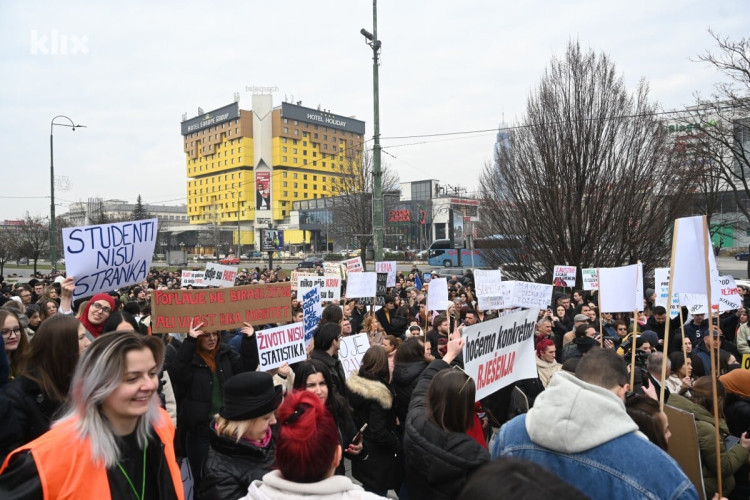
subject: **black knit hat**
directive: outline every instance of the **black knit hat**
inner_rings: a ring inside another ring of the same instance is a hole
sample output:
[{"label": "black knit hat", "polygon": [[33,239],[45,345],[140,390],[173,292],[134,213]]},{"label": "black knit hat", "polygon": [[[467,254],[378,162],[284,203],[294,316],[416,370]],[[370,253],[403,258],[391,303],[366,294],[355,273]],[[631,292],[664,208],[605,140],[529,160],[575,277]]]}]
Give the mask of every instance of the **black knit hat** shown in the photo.
[{"label": "black knit hat", "polygon": [[224,406],[219,410],[219,415],[225,419],[237,421],[253,419],[267,414],[275,410],[280,405],[282,398],[282,388],[278,386],[274,387],[272,376],[265,372],[250,371],[237,374],[230,378],[224,385]]}]

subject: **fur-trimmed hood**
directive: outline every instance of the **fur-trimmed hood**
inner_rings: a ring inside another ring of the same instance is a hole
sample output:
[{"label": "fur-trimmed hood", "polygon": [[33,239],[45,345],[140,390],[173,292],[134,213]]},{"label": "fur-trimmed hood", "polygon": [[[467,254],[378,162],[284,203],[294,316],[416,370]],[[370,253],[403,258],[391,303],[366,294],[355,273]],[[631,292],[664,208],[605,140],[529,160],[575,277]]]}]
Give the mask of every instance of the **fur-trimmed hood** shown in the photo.
[{"label": "fur-trimmed hood", "polygon": [[393,395],[388,387],[381,382],[360,376],[356,373],[352,373],[346,382],[347,387],[350,392],[360,396],[365,399],[374,400],[383,408],[387,410],[392,408],[393,402]]}]

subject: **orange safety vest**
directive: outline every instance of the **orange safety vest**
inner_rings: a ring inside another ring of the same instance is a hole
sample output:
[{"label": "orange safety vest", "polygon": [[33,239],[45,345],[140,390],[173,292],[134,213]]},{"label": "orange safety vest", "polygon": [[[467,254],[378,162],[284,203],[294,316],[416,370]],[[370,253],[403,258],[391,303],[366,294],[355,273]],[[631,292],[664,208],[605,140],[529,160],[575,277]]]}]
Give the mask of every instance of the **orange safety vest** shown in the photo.
[{"label": "orange safety vest", "polygon": [[[70,419],[55,427],[38,438],[15,450],[8,456],[0,469],[0,475],[5,470],[14,456],[29,449],[35,461],[45,500],[82,500],[111,498],[109,483],[105,467],[92,461],[89,438],[82,442],[75,429],[76,419]],[[160,407],[161,423],[155,426],[155,431],[164,446],[164,451],[176,494],[179,500],[184,500],[184,495],[180,470],[176,461],[173,443],[174,435],[174,427],[168,414]]]}]

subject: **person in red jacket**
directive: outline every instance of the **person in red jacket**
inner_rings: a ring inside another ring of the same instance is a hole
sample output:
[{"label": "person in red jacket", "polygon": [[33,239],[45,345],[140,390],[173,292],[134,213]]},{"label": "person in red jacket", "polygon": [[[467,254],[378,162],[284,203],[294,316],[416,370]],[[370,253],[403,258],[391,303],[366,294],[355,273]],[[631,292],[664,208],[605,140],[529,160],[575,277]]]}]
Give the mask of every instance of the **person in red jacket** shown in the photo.
[{"label": "person in red jacket", "polygon": [[7,457],[0,470],[0,498],[11,500],[24,498],[63,499],[70,500],[100,498],[119,500],[132,499],[184,499],[182,482],[173,447],[174,427],[167,413],[161,409],[157,393],[159,372],[163,359],[164,346],[160,339],[133,333],[114,332],[100,336],[83,352],[71,384],[69,410],[47,433],[15,450]]}]

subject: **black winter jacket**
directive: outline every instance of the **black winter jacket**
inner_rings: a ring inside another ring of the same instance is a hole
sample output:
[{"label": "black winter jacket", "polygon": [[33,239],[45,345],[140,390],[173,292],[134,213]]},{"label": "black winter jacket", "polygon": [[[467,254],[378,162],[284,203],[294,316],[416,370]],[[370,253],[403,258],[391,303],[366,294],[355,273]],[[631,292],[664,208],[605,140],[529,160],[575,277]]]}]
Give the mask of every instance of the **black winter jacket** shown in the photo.
[{"label": "black winter jacket", "polygon": [[12,416],[13,425],[6,425],[0,426],[0,460],[4,460],[7,455],[16,448],[37,438],[49,430],[52,419],[61,407],[62,403],[51,399],[41,388],[38,383],[24,375],[20,375],[3,388],[3,393],[0,397],[7,399]]},{"label": "black winter jacket", "polygon": [[[201,425],[207,425],[213,417],[210,413],[212,400],[213,386],[213,375],[209,367],[196,351],[197,345],[197,339],[187,336],[167,368],[175,393],[178,404],[178,427],[182,427],[182,431],[193,429]],[[251,337],[244,336],[240,355],[225,344],[221,344],[216,357],[216,368],[219,381],[223,389],[223,384],[234,375],[246,371],[254,371],[258,365],[258,354],[255,335]]]},{"label": "black winter jacket", "polygon": [[730,393],[727,396],[724,410],[727,424],[731,434],[739,437],[744,432],[750,428],[750,398],[746,398]]},{"label": "black winter jacket", "polygon": [[426,411],[426,393],[432,379],[440,371],[450,366],[441,360],[434,360],[424,371],[413,393],[407,417],[404,441],[404,448],[406,471],[406,480],[410,500],[418,500],[451,499],[456,498],[474,471],[490,459],[489,452],[471,437],[464,433],[456,433],[444,430],[428,419]]},{"label": "black winter jacket", "polygon": [[352,461],[352,475],[361,482],[371,488],[384,489],[391,489],[399,487],[401,474],[397,455],[401,447],[401,443],[396,432],[396,419],[393,404],[393,395],[387,385],[379,381],[366,378],[354,373],[346,381],[349,392],[349,401],[353,411],[353,418],[357,428],[361,428],[365,422],[369,425],[364,432],[364,455],[360,460]]},{"label": "black winter jacket", "polygon": [[321,349],[313,349],[310,355],[310,359],[316,359],[325,363],[328,368],[337,393],[345,397],[347,396],[346,377],[343,367],[339,359],[328,354],[328,352]]},{"label": "black winter jacket", "polygon": [[206,459],[203,464],[203,474],[196,500],[236,500],[245,496],[251,481],[262,479],[263,475],[270,472],[275,456],[275,435],[265,448],[258,448],[244,441],[237,442],[232,438],[217,434],[212,421],[211,428],[211,445]]},{"label": "black winter jacket", "polygon": [[403,434],[403,427],[405,423],[410,401],[414,390],[419,380],[421,374],[428,365],[427,361],[414,361],[401,364],[395,364],[391,384],[395,394],[395,407],[401,434]]}]

